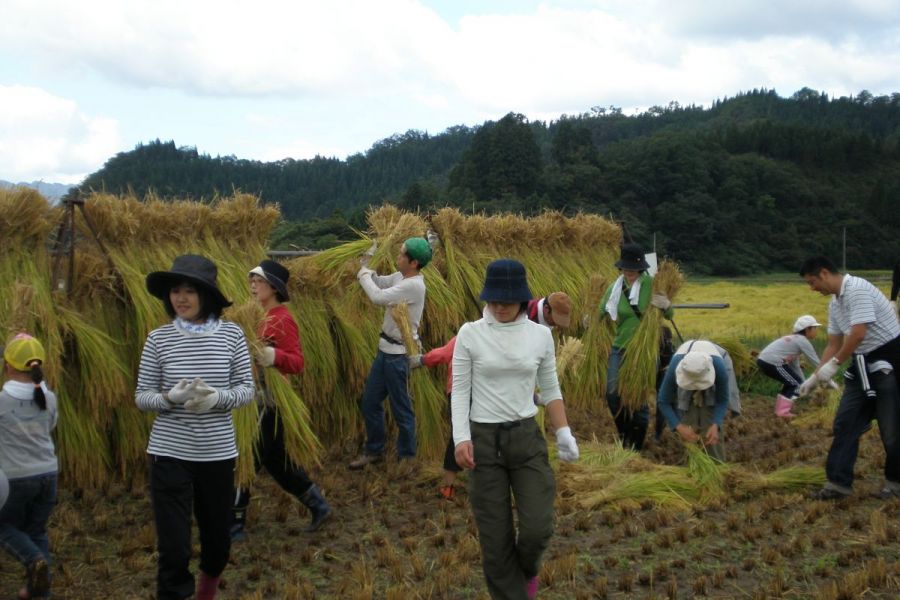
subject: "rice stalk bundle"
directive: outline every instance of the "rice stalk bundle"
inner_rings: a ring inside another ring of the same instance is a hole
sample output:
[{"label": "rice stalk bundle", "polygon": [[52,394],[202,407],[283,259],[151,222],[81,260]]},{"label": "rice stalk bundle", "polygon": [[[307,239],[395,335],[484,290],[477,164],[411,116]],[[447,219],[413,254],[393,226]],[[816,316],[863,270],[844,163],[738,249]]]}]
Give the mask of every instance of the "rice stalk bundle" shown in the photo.
[{"label": "rice stalk bundle", "polygon": [[299,298],[299,291],[288,305],[299,327],[302,349],[304,356],[304,370],[297,378],[302,395],[311,413],[315,430],[319,432],[338,432],[342,428],[335,418],[339,415],[333,410],[333,398],[339,378],[339,358],[332,335],[330,318],[326,303],[322,298],[310,296]]},{"label": "rice stalk bundle", "polygon": [[685,447],[687,455],[687,469],[689,477],[695,482],[704,500],[721,497],[725,490],[724,486],[726,467],[721,463],[709,455],[705,448],[697,444],[686,443]]},{"label": "rice stalk bundle", "polygon": [[[833,389],[820,387],[814,391],[810,397],[809,408],[803,410],[801,414],[790,421],[791,425],[803,428],[812,428],[819,427],[828,429],[832,426],[840,401],[842,389]],[[795,400],[795,406],[803,406]]]},{"label": "rice stalk bundle", "polygon": [[737,337],[730,337],[717,340],[718,345],[725,349],[728,353],[732,360],[735,372],[735,376],[739,379],[749,376],[756,367],[755,361],[748,348]]},{"label": "rice stalk bundle", "polygon": [[443,454],[450,428],[446,418],[446,397],[443,384],[428,369],[415,369],[410,372],[408,384],[416,421],[417,455],[427,460],[438,460]]},{"label": "rice stalk bundle", "polygon": [[266,383],[268,392],[275,402],[277,412],[283,426],[285,444],[289,457],[294,464],[301,466],[319,465],[322,448],[318,438],[311,426],[311,420],[308,408],[300,396],[293,387],[289,379],[274,369],[266,369]]},{"label": "rice stalk bundle", "polygon": [[615,333],[611,320],[607,317],[599,318],[599,302],[605,291],[608,280],[598,273],[594,273],[590,278],[585,296],[585,311],[588,316],[588,325],[582,337],[583,358],[577,368],[573,369],[562,379],[567,395],[567,403],[573,407],[584,408],[596,405],[606,393],[606,369]]},{"label": "rice stalk bundle", "polygon": [[400,330],[402,340],[406,349],[407,355],[412,355],[421,354],[421,347],[414,334],[410,321],[408,303],[406,302],[399,302],[386,309],[391,311],[391,315]]},{"label": "rice stalk bundle", "polygon": [[[662,311],[649,305],[642,317],[633,337],[627,346],[618,375],[618,390],[621,397],[623,410],[636,411],[646,405],[655,394],[656,388],[656,375],[659,358],[659,348],[663,315]],[[684,282],[684,276],[673,261],[663,260],[660,264],[656,275],[653,279],[652,294],[663,294],[673,301]]]},{"label": "rice stalk bundle", "polygon": [[55,389],[58,399],[58,407],[59,417],[56,429],[57,451],[61,472],[68,479],[83,489],[102,487],[109,479],[112,464],[110,447],[105,431],[88,415],[78,409],[65,386],[59,386]]},{"label": "rice stalk bundle", "polygon": [[10,189],[0,189],[0,253],[22,260],[31,252],[44,245],[46,238],[59,219],[61,211],[52,209],[46,199],[33,189],[18,186]]},{"label": "rice stalk bundle", "polygon": [[59,307],[61,327],[69,339],[74,352],[69,377],[78,380],[78,397],[83,400],[82,404],[97,423],[106,426],[111,414],[110,410],[127,403],[133,402],[134,383],[130,370],[123,361],[123,352],[120,343],[105,332],[84,320],[78,313],[64,307]]},{"label": "rice stalk bundle", "polygon": [[558,377],[561,382],[566,373],[572,370],[578,369],[584,357],[584,351],[583,342],[578,338],[567,336],[563,336],[556,352],[556,364]]},{"label": "rice stalk bundle", "polygon": [[823,485],[826,481],[824,469],[820,467],[800,466],[792,466],[779,469],[770,473],[764,473],[735,466],[731,466],[727,471],[726,480],[728,487],[738,495],[754,495],[764,491],[796,492]]},{"label": "rice stalk bundle", "polygon": [[613,505],[635,501],[649,501],[658,507],[668,507],[686,510],[699,500],[699,494],[695,484],[685,473],[673,470],[661,470],[624,473],[618,477],[609,481],[602,488],[577,495],[574,500],[577,505],[589,510],[595,510],[605,505]]},{"label": "rice stalk bundle", "polygon": [[[305,286],[326,289],[350,284],[360,267],[359,258],[372,246],[372,240],[366,238],[345,243],[310,257],[291,262],[292,277],[296,268],[299,273],[293,278],[302,281]],[[308,263],[314,266],[315,270],[301,270],[303,263]],[[374,257],[369,261],[374,267]]]},{"label": "rice stalk bundle", "polygon": [[456,293],[436,269],[430,265],[422,271],[426,286],[426,301],[422,319],[419,330],[420,339],[425,340],[432,346],[440,344],[454,335],[460,324],[466,321],[468,315],[464,296]]}]

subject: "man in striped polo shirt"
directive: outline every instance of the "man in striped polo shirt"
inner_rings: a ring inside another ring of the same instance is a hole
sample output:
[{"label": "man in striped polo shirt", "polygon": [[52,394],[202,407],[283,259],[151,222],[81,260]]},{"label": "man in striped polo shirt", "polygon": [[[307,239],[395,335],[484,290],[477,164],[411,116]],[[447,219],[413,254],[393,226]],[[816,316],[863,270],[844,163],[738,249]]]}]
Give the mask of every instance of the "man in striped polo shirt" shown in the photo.
[{"label": "man in striped polo shirt", "polygon": [[828,341],[818,368],[800,387],[800,395],[808,394],[816,385],[825,384],[835,375],[842,363],[852,360],[845,374],[845,385],[833,426],[833,439],[826,463],[827,483],[812,496],[816,499],[829,500],[847,497],[852,493],[853,471],[861,435],[867,431],[873,418],[877,420],[885,453],[885,484],[878,496],[886,498],[900,496],[900,395],[897,377],[900,366],[900,326],[885,295],[865,279],[840,273],[829,258],[818,256],[805,261],[799,272],[813,291],[832,296],[829,306]]}]

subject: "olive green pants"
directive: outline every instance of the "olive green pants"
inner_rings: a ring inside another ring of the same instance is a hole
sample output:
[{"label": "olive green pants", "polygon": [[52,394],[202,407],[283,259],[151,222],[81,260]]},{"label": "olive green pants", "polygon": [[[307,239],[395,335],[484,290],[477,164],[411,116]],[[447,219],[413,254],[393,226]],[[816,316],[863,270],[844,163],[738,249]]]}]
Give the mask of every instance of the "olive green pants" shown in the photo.
[{"label": "olive green pants", "polygon": [[[489,593],[493,599],[524,600],[526,580],[538,575],[541,557],[548,546],[553,532],[555,480],[548,458],[547,445],[543,434],[533,418],[511,423],[489,424],[471,423],[475,467],[470,478],[470,500],[478,529],[484,571]],[[515,503],[518,531],[513,516],[513,499]]]},{"label": "olive green pants", "polygon": [[[689,409],[681,415],[681,423],[685,424],[693,428],[696,433],[704,440],[708,428],[714,423],[713,418],[714,406],[697,406],[692,403]],[[719,442],[712,446],[705,446],[707,453],[715,459],[721,462],[725,462],[724,431],[724,427],[719,427]]]}]

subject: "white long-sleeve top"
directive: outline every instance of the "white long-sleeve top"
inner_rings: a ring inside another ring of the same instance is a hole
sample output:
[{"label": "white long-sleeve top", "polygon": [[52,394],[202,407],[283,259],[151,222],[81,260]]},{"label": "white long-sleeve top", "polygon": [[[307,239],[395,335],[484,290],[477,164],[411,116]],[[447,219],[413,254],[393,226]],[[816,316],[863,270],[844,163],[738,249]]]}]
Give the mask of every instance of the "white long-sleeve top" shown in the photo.
[{"label": "white long-sleeve top", "polygon": [[801,333],[794,333],[774,340],[760,352],[758,358],[767,363],[777,366],[788,363],[800,370],[799,357],[801,353],[806,356],[813,369],[819,365],[819,358],[814,348],[807,337]]},{"label": "white long-sleeve top", "polygon": [[[414,339],[418,340],[418,329],[424,309],[426,288],[424,278],[421,274],[406,278],[399,272],[384,276],[378,275],[369,269],[360,269],[357,276],[363,290],[374,304],[387,307],[406,302]],[[392,315],[390,310],[385,310],[382,326],[382,331],[393,339],[403,342],[402,334]],[[379,350],[387,354],[406,354],[406,347],[402,344],[394,344],[380,337],[379,342]]]},{"label": "white long-sleeve top", "polygon": [[537,386],[541,389],[540,404],[545,405],[562,398],[556,370],[555,350],[551,330],[528,319],[525,311],[510,323],[499,323],[487,309],[481,320],[464,324],[458,332],[452,363],[453,380],[451,396],[453,444],[471,440],[470,421],[481,423],[499,423],[516,421],[534,416],[538,412],[534,402],[534,391]]}]

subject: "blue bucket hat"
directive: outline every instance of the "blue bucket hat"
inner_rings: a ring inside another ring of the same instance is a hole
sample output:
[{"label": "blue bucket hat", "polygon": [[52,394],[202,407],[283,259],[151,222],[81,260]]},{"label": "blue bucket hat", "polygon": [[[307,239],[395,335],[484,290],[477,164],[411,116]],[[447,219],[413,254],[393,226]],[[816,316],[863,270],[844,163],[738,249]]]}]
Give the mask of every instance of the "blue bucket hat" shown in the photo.
[{"label": "blue bucket hat", "polygon": [[487,266],[484,287],[479,297],[481,301],[491,302],[514,303],[525,302],[532,299],[532,294],[528,286],[525,267],[520,262],[510,259],[499,259],[492,262]]}]

